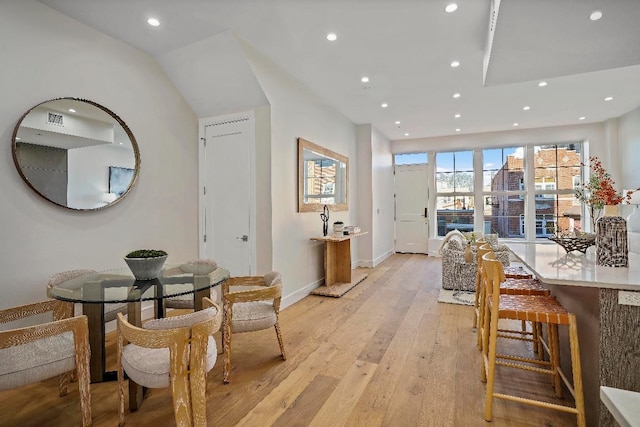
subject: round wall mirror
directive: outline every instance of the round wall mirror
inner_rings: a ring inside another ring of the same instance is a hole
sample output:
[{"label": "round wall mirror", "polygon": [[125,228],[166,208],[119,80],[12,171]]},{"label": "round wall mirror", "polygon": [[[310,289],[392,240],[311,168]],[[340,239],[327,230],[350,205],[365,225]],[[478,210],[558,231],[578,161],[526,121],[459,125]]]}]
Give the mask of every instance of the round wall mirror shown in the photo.
[{"label": "round wall mirror", "polygon": [[59,98],[41,103],[28,110],[20,119],[13,132],[12,148],[13,158],[18,171],[23,179],[36,193],[53,203],[74,210],[96,210],[115,204],[127,194],[136,182],[140,166],[139,150],[134,137],[127,125],[115,114],[106,108],[91,101],[73,98]]}]

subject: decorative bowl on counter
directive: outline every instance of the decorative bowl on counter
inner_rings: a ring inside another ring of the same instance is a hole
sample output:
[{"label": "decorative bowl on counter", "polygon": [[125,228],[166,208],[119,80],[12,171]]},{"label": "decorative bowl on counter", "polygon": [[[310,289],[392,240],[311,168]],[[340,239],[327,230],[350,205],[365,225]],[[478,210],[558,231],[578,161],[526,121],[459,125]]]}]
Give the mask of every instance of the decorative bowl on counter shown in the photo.
[{"label": "decorative bowl on counter", "polygon": [[572,236],[554,236],[547,238],[552,241],[553,241],[564,248],[567,253],[575,251],[586,253],[586,251],[590,246],[595,245],[596,235],[591,233],[585,233],[581,234]]}]

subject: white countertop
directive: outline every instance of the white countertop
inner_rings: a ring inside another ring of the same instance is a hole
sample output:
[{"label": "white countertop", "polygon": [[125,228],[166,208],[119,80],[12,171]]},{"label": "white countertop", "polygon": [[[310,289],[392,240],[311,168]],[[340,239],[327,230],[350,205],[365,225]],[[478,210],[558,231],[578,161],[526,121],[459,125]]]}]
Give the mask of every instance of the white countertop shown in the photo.
[{"label": "white countertop", "polygon": [[629,253],[629,267],[608,267],[595,265],[595,246],[590,247],[587,251],[586,255],[576,251],[567,254],[562,247],[552,242],[538,243],[510,242],[506,244],[518,258],[544,282],[551,284],[582,286],[640,291],[640,254]]},{"label": "white countertop", "polygon": [[600,398],[610,412],[621,427],[636,427],[640,426],[640,393],[604,386],[600,386]]}]

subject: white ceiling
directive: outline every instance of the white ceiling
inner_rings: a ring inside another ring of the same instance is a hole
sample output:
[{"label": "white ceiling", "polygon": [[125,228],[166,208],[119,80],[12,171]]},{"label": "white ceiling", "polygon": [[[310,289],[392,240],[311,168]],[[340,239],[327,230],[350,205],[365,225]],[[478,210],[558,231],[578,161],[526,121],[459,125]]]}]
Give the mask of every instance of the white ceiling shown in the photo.
[{"label": "white ceiling", "polygon": [[[485,85],[483,81],[483,60],[489,27],[491,0],[96,0],[38,0],[60,12],[155,56],[161,56],[202,40],[228,31],[251,45],[356,123],[369,123],[393,140],[514,129],[513,123],[519,123],[518,129],[595,122],[621,116],[640,105],[640,0],[501,0]],[[602,20],[591,22],[588,15],[597,8],[603,12]],[[460,6],[455,13],[445,13],[444,5],[454,1]],[[153,28],[145,23],[152,16],[160,19],[161,27]],[[336,32],[338,40],[330,43],[325,37],[328,32]],[[453,59],[461,61],[461,66],[453,70],[449,65]],[[543,79],[549,83],[542,89],[536,84]],[[370,83],[360,83],[360,77],[367,75]],[[455,92],[462,93],[459,99],[452,98]],[[385,101],[389,108],[380,108]]]}]

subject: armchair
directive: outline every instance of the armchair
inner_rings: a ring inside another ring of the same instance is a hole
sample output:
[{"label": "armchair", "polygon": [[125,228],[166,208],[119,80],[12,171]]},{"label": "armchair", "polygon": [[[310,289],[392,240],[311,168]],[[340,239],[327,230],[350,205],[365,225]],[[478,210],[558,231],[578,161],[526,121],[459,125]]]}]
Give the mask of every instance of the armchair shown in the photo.
[{"label": "armchair", "polygon": [[56,300],[49,300],[43,302],[25,305],[0,311],[0,325],[51,312],[53,320],[35,325],[0,331],[0,390],[13,389],[59,375],[59,395],[64,396],[67,392],[67,386],[71,372],[76,370],[79,389],[82,425],[87,426],[92,425],[89,362],[88,325],[86,316],[72,317],[72,305]]},{"label": "armchair", "polygon": [[[464,254],[465,246],[461,243],[460,239],[449,239],[443,246],[441,251],[442,255],[442,287],[449,290],[456,289],[464,291],[475,291],[477,271],[477,263],[475,253],[477,249],[473,245],[474,256],[473,263],[470,264],[464,263]],[[510,266],[510,252],[506,245],[496,245],[494,250],[496,258],[505,266]]]},{"label": "armchair", "polygon": [[118,317],[118,348],[117,355],[119,406],[119,417],[120,425],[124,425],[124,372],[136,383],[151,388],[160,388],[171,387],[172,391],[176,426],[206,426],[206,373],[212,369],[217,359],[217,348],[213,334],[220,328],[222,316],[221,310],[211,299],[204,297],[203,302],[205,309],[184,315],[151,320],[145,323],[143,329],[129,324],[119,312]]},{"label": "armchair", "polygon": [[[194,259],[186,262],[179,266],[184,273],[201,274],[207,274],[217,269],[218,266],[216,261],[212,259]],[[192,294],[187,294],[179,296],[168,298],[164,301],[165,308],[184,309],[193,309],[194,307]],[[211,289],[211,300],[217,300],[215,290]],[[191,285],[186,284],[184,289],[188,290]]]},{"label": "armchair", "polygon": [[[224,314],[222,336],[224,356],[223,377],[224,383],[228,383],[231,365],[231,337],[232,333],[256,331],[274,327],[278,340],[282,359],[287,360],[279,325],[279,312],[281,296],[281,275],[276,272],[271,272],[261,276],[248,276],[231,278],[222,284],[222,295]],[[236,287],[245,289],[231,292],[231,287]]]}]

